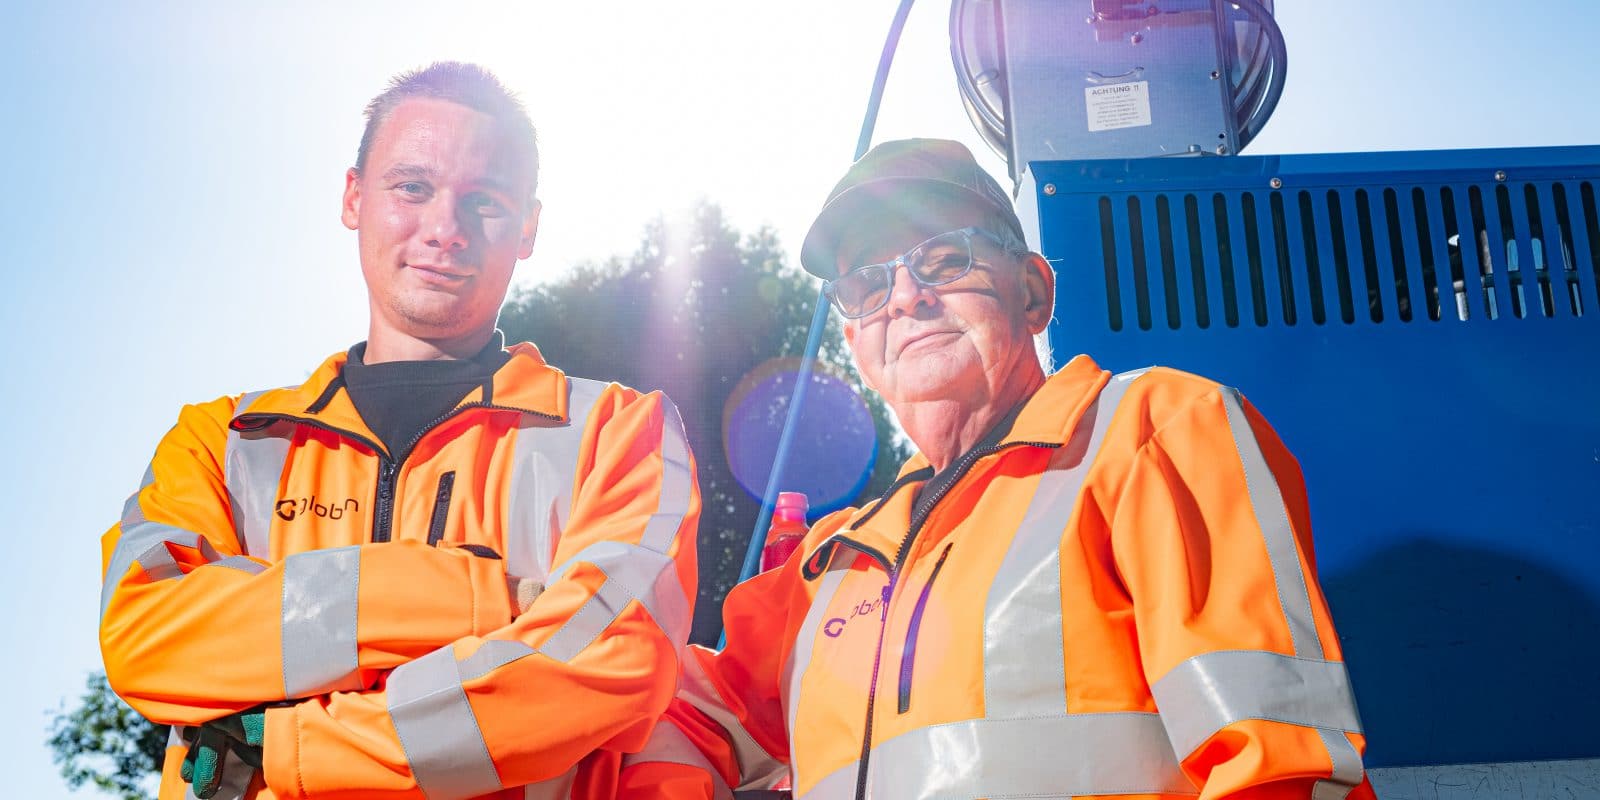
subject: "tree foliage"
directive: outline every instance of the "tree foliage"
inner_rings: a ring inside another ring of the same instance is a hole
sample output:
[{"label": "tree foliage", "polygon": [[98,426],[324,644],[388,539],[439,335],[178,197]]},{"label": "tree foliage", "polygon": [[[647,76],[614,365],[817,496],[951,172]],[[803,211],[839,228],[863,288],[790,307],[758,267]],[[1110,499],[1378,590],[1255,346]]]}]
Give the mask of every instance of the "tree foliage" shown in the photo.
[{"label": "tree foliage", "polygon": [[88,675],[78,707],[58,712],[50,726],[47,743],[64,779],[70,787],[77,788],[87,783],[125,800],[142,800],[153,796],[154,776],[159,774],[167,740],[167,730],[147,721],[112,692],[103,672]]},{"label": "tree foliage", "polygon": [[[724,408],[740,380],[771,359],[802,354],[817,292],[814,278],[787,264],[774,232],[767,228],[743,237],[727,223],[719,207],[703,203],[680,225],[659,221],[648,227],[639,248],[633,254],[575,268],[556,281],[517,293],[501,314],[500,325],[509,339],[534,341],[548,360],[571,375],[618,381],[644,391],[661,389],[678,405],[697,462],[703,503],[699,537],[700,583],[693,637],[698,642],[714,641],[719,631],[720,601],[736,579],[760,502],[737,481],[724,452]],[[871,411],[879,444],[871,476],[861,494],[874,494],[886,487],[908,452],[875,393],[860,392]],[[860,382],[845,348],[836,315],[830,315],[818,365],[861,392]],[[787,408],[787,391],[779,409]]]}]

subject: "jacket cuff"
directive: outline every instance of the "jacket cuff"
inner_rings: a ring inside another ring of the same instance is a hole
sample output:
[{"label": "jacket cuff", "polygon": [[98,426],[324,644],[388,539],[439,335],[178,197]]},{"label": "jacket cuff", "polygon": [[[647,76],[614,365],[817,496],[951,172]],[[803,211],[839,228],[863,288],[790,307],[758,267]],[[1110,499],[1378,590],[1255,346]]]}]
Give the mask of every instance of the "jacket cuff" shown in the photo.
[{"label": "jacket cuff", "polygon": [[299,772],[298,706],[285,706],[266,708],[262,760],[262,776],[275,797],[284,800],[305,797]]}]

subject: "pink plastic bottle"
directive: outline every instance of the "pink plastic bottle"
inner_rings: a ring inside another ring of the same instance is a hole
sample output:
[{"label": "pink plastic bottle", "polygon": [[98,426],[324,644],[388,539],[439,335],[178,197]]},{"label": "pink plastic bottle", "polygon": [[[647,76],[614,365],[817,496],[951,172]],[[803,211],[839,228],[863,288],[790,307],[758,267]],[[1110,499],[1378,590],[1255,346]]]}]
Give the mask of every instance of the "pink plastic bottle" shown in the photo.
[{"label": "pink plastic bottle", "polygon": [[760,570],[764,572],[783,564],[800,545],[808,530],[805,519],[809,504],[805,494],[797,492],[781,492],[778,497],[763,550]]}]

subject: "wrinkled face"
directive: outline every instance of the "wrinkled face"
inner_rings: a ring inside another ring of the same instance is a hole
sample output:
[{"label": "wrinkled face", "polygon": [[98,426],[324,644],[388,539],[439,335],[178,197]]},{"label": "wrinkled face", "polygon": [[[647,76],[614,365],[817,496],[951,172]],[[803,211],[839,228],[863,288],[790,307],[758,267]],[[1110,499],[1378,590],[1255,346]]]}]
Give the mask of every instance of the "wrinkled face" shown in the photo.
[{"label": "wrinkled face", "polygon": [[[896,270],[887,306],[865,317],[844,322],[844,333],[864,379],[891,404],[946,399],[980,405],[1010,376],[1023,374],[1028,362],[1037,362],[1031,336],[1045,329],[1053,300],[1053,276],[1042,258],[1010,255],[985,237],[973,237],[974,265],[970,273],[950,284],[931,288],[919,286],[903,268]],[[932,209],[915,220],[874,220],[861,222],[843,234],[835,263],[841,275],[856,266],[889,261],[932,236],[969,226],[984,227],[984,214],[969,208]]]},{"label": "wrinkled face", "polygon": [[458,338],[492,330],[516,261],[531,255],[540,207],[529,195],[529,169],[513,139],[488,115],[449,101],[413,97],[395,107],[376,133],[363,171],[348,171],[341,220],[358,233],[361,265],[369,293],[374,337],[392,333],[425,340]]}]

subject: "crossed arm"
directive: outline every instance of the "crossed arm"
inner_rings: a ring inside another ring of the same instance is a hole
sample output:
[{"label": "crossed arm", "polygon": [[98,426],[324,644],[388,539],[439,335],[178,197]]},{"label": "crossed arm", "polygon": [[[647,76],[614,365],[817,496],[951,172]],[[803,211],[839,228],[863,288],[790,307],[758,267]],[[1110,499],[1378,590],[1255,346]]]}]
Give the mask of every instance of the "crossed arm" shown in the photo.
[{"label": "crossed arm", "polygon": [[[230,401],[186,408],[176,428],[162,441],[143,485],[103,541],[107,570],[100,635],[111,685],[136,708],[157,723],[196,724],[268,702],[301,701],[272,709],[267,720],[265,780],[282,797],[361,787],[367,795],[464,797],[559,775],[592,750],[639,748],[676,682],[676,652],[687,634],[696,577],[693,534],[700,510],[694,468],[675,409],[665,398],[611,387],[591,412],[566,531],[558,544],[548,590],[518,617],[501,562],[462,550],[402,542],[311,551],[270,563],[240,555],[220,468]],[[555,713],[556,705],[585,708],[583,715]],[[526,720],[549,711],[537,727]]]}]

